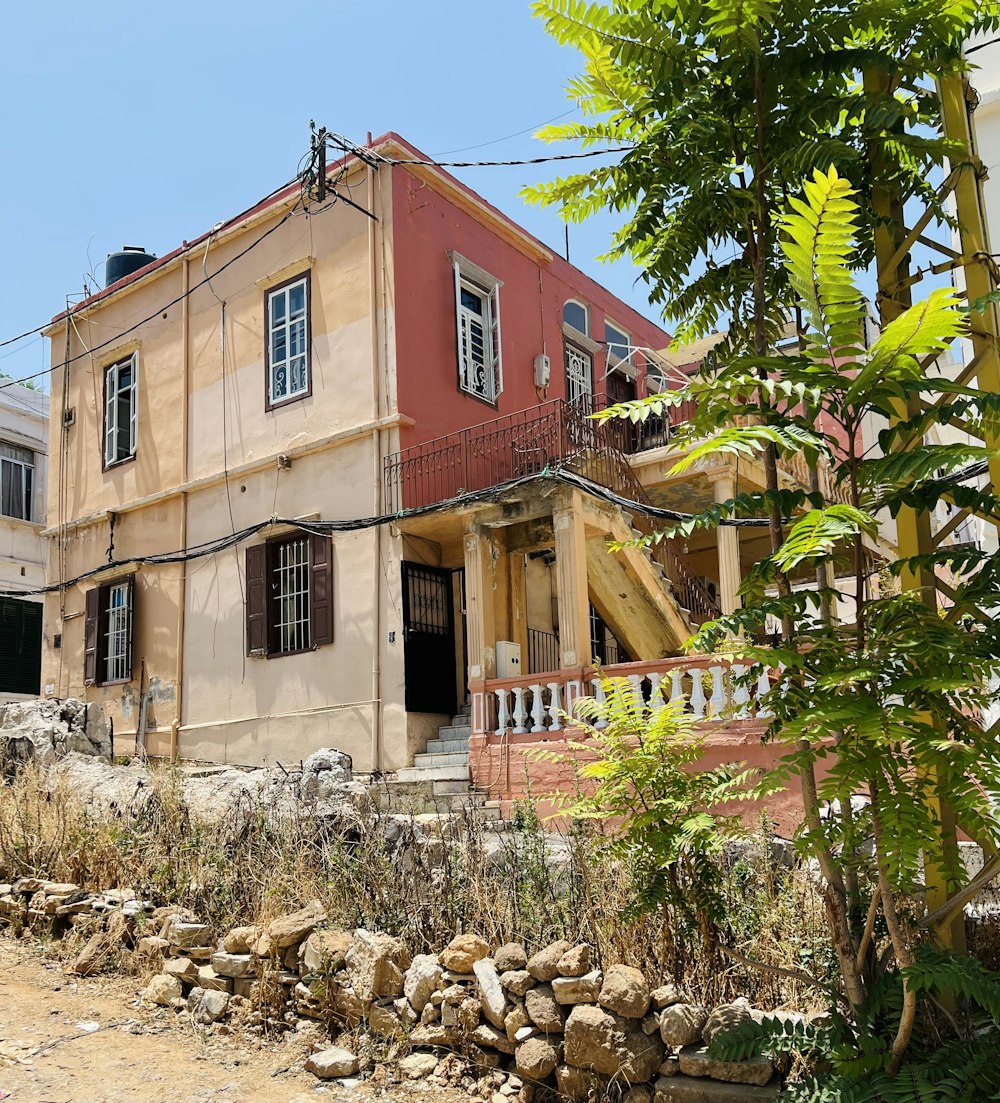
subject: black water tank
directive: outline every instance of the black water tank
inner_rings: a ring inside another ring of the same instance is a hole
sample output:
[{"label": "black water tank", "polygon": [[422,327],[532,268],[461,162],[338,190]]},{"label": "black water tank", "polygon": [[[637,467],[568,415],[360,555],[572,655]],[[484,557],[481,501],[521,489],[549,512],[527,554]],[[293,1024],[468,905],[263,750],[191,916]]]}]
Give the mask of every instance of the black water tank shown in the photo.
[{"label": "black water tank", "polygon": [[107,255],[105,274],[105,283],[106,287],[144,267],[156,259],[154,255],[148,253],[141,247],[123,246],[122,251]]}]

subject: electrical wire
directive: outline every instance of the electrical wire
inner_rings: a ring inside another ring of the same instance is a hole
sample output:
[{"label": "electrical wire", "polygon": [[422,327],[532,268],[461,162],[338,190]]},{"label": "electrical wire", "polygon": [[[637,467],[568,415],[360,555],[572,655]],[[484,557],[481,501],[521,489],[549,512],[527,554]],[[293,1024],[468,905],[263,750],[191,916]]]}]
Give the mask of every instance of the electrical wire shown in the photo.
[{"label": "electrical wire", "polygon": [[575,106],[551,118],[524,129],[505,136],[471,146],[445,151],[439,156],[446,156],[470,151],[498,144],[532,132],[543,126],[548,125],[580,110],[579,106]]},{"label": "electrical wire", "polygon": [[350,153],[369,164],[378,165],[403,166],[409,165],[448,168],[527,166],[554,162],[574,160],[604,155],[610,155],[629,152],[637,148],[631,145],[561,154],[545,155],[533,158],[511,159],[506,160],[454,161],[433,160],[428,158],[390,158],[369,148],[360,146],[339,134],[328,132],[326,138],[332,145],[346,153]]}]

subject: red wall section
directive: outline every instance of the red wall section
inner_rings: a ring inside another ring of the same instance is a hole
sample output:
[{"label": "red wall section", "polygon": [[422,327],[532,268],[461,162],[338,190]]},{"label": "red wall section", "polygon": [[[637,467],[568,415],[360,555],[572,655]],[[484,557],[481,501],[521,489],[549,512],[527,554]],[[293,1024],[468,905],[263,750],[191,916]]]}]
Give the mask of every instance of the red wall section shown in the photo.
[{"label": "red wall section", "polygon": [[[477,219],[404,168],[393,170],[393,230],[398,409],[416,421],[412,428],[400,431],[403,448],[565,395],[562,322],[563,304],[573,298],[589,306],[591,338],[603,342],[605,317],[627,332],[635,345],[661,349],[669,343],[669,335],[557,255],[549,263],[534,261]],[[500,301],[503,391],[495,408],[459,390],[457,358],[453,268],[448,253],[452,249],[501,280]],[[544,395],[534,388],[533,361],[544,350],[551,359],[551,383]],[[604,394],[605,354],[594,354],[595,393]]]}]

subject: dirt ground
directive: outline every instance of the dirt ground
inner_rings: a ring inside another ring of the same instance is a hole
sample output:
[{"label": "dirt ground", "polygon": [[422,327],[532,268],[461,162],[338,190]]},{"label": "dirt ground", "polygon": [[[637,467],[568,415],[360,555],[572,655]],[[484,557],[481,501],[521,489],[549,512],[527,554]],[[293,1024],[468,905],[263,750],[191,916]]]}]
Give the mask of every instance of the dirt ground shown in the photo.
[{"label": "dirt ground", "polygon": [[226,1036],[197,1027],[173,1011],[150,1008],[137,998],[138,983],[135,979],[79,978],[66,975],[60,962],[50,960],[33,944],[0,937],[0,1099],[12,1103],[315,1103],[354,1100],[413,1103],[433,1099],[435,1103],[455,1103],[465,1097],[441,1090],[423,1091],[397,1087],[385,1092],[366,1083],[357,1087],[321,1084],[301,1068],[308,1051],[308,1039],[291,1035],[281,1042],[258,1042],[236,1033]]}]

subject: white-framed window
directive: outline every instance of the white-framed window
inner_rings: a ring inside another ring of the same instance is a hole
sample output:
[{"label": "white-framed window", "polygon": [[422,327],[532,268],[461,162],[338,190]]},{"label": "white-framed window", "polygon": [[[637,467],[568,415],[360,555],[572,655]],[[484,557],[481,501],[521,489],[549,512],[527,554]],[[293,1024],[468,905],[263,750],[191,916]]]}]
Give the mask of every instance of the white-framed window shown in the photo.
[{"label": "white-framed window", "polygon": [[135,576],[131,575],[101,585],[86,592],[84,675],[85,685],[129,682],[132,676],[135,605]]},{"label": "white-framed window", "polygon": [[138,354],[134,352],[129,356],[107,367],[105,373],[104,463],[106,468],[135,457],[137,446]]},{"label": "white-framed window", "polygon": [[629,359],[631,351],[631,340],[629,335],[609,321],[605,320],[605,345],[609,366]]},{"label": "white-framed window", "polygon": [[452,253],[454,272],[457,330],[459,389],[489,403],[495,404],[503,388],[502,371],[499,291],[501,283],[476,265]]},{"label": "white-framed window", "polygon": [[10,517],[28,521],[33,520],[34,472],[34,453],[30,450],[0,441],[0,514]]},{"label": "white-framed window", "polygon": [[267,409],[311,393],[309,354],[310,327],[309,308],[310,291],[309,274],[307,273],[266,292]]},{"label": "white-framed window", "polygon": [[122,681],[130,677],[131,665],[131,586],[129,582],[121,582],[108,587],[105,635],[105,675],[102,680],[105,683]]},{"label": "white-framed window", "polygon": [[574,329],[586,336],[590,336],[590,316],[588,307],[576,300],[569,300],[564,304],[563,313],[563,321]]},{"label": "white-framed window", "polygon": [[590,354],[579,349],[570,343],[565,343],[566,398],[570,402],[575,402],[589,396],[593,393],[593,362]]}]

